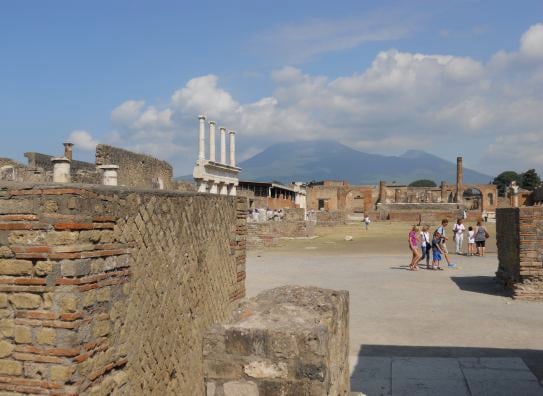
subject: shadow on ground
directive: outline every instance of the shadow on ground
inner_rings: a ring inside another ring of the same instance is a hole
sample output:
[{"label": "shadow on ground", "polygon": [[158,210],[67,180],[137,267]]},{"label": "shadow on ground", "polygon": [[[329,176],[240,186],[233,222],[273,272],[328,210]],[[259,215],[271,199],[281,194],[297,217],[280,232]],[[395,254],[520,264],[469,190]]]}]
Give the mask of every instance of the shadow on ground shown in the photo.
[{"label": "shadow on ground", "polygon": [[430,395],[437,391],[442,395],[504,395],[515,394],[527,396],[543,395],[543,362],[543,350],[511,349],[464,347],[441,347],[378,345],[363,345],[360,349],[351,377],[351,390],[361,392],[368,396],[379,395]]},{"label": "shadow on ground", "polygon": [[454,276],[450,279],[463,291],[487,294],[497,296],[511,297],[511,291],[505,289],[499,284],[497,282],[494,276],[466,276],[464,277]]}]

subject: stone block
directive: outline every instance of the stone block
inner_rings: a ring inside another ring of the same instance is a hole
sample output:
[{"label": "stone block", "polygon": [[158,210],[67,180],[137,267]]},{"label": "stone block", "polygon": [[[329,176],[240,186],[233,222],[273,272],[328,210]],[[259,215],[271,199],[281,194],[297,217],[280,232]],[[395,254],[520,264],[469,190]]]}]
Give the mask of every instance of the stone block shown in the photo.
[{"label": "stone block", "polygon": [[15,347],[13,344],[4,340],[1,340],[0,343],[0,358],[4,358],[10,355],[13,351]]},{"label": "stone block", "polygon": [[9,296],[9,300],[16,308],[21,309],[35,309],[40,307],[42,302],[42,297],[36,294],[26,293],[17,293]]},{"label": "stone block", "polygon": [[0,262],[0,275],[19,275],[17,276],[31,275],[33,271],[33,266],[31,261],[24,260],[10,259],[2,259]]},{"label": "stone block", "polygon": [[[286,286],[264,292],[253,298],[245,301],[236,308],[228,321],[214,326],[204,335],[204,366],[206,383],[213,383],[219,390],[222,386],[225,396],[229,386],[237,392],[254,392],[255,386],[257,394],[278,394],[291,395],[304,394],[343,395],[349,392],[348,334],[348,292],[306,287]],[[242,368],[242,370],[221,370],[216,367]]]},{"label": "stone block", "polygon": [[40,344],[55,345],[56,335],[56,333],[54,329],[50,328],[38,328],[36,331],[36,341]]},{"label": "stone block", "polygon": [[258,386],[254,382],[242,381],[229,381],[224,384],[223,388],[224,396],[259,396]]},{"label": "stone block", "polygon": [[4,319],[0,320],[0,333],[2,336],[10,338],[13,337],[14,333],[15,326],[14,321],[13,319]]},{"label": "stone block", "polygon": [[8,302],[7,295],[6,293],[0,293],[0,308],[4,308],[8,306]]},{"label": "stone block", "polygon": [[54,365],[56,366],[51,366],[50,371],[50,376],[51,380],[56,381],[62,381],[62,382],[66,381],[71,378],[72,375],[74,371],[74,367],[72,366],[60,366]]},{"label": "stone block", "polygon": [[64,311],[71,312],[75,312],[77,309],[78,299],[76,296],[72,295],[64,295],[66,296],[62,296],[59,300],[59,304],[60,308]]},{"label": "stone block", "polygon": [[32,332],[30,327],[26,326],[15,326],[14,331],[14,338],[16,343],[31,343],[32,341]]},{"label": "stone block", "polygon": [[46,276],[53,271],[53,263],[49,261],[39,261],[35,266],[35,271],[36,275],[41,277]]},{"label": "stone block", "polygon": [[22,363],[17,361],[6,359],[0,359],[0,374],[7,375],[12,375],[17,376],[22,374],[23,368]]}]

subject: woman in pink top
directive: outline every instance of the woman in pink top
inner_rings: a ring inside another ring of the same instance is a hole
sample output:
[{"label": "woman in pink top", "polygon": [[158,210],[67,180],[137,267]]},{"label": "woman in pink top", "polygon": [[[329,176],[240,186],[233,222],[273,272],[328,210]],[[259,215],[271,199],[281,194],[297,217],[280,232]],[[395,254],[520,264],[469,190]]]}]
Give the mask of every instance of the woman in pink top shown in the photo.
[{"label": "woman in pink top", "polygon": [[417,265],[421,257],[420,253],[417,248],[418,244],[418,234],[419,228],[415,225],[413,225],[412,229],[409,233],[408,238],[409,247],[412,253],[412,259],[410,264],[409,269],[413,271],[418,270],[418,266]]}]

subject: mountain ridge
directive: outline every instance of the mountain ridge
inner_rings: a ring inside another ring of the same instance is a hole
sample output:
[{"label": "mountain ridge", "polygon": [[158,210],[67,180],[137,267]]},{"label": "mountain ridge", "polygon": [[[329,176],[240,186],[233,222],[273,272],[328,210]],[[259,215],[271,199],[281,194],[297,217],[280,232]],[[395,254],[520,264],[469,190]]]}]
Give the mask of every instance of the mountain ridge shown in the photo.
[{"label": "mountain ridge", "polygon": [[[456,164],[422,150],[410,149],[398,156],[390,156],[367,153],[353,149],[335,141],[329,140],[320,140],[316,141],[297,141],[285,143],[277,143],[248,159],[238,164],[242,169],[240,180],[269,181],[273,180],[288,183],[295,181],[307,181],[328,179],[345,180],[352,184],[377,184],[381,179],[388,182],[407,183],[420,179],[430,179],[439,184],[442,180],[451,183],[456,182]],[[468,168],[464,168],[464,183],[470,184],[481,183],[489,183],[493,177]]]}]

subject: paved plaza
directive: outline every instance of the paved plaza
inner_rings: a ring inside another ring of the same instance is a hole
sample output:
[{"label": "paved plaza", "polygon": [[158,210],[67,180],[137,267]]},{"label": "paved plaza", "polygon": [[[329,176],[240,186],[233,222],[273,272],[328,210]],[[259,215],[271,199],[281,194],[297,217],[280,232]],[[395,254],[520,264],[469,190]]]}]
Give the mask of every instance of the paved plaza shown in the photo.
[{"label": "paved plaza", "polygon": [[340,240],[330,244],[306,241],[281,248],[249,253],[247,264],[247,295],[252,296],[265,289],[286,284],[311,285],[328,288],[349,290],[350,294],[350,357],[352,390],[371,395],[543,395],[543,332],[543,303],[511,300],[494,282],[494,273],[497,267],[495,248],[484,258],[452,255],[458,269],[440,271],[422,270],[415,272],[407,271],[408,252],[401,253],[402,241],[395,242],[381,254],[374,254],[371,248],[363,250],[371,253],[357,253],[355,249],[342,250]]}]

